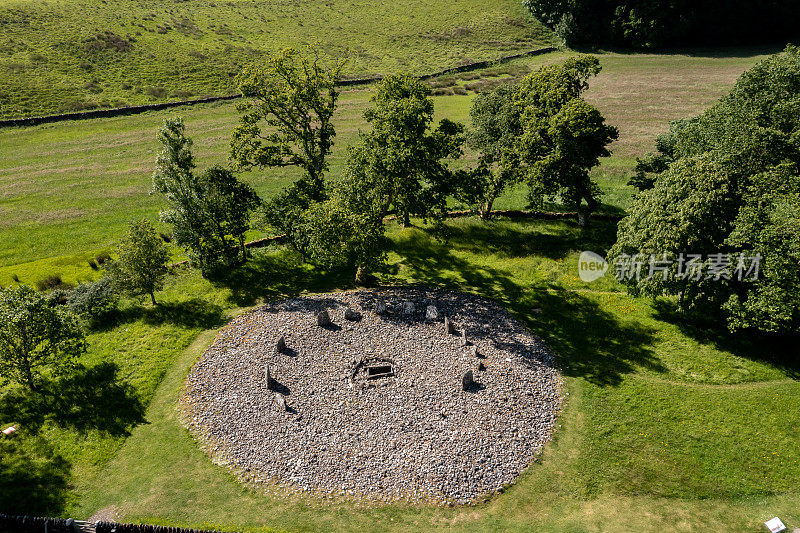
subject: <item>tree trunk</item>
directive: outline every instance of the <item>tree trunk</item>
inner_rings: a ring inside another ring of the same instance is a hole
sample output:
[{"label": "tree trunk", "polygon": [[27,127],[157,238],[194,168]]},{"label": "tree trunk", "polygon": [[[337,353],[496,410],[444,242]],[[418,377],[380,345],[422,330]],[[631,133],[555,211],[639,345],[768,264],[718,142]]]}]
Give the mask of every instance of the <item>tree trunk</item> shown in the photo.
[{"label": "tree trunk", "polygon": [[403,213],[402,221],[402,225],[404,228],[409,227],[411,226],[410,219],[410,215],[407,211]]},{"label": "tree trunk", "polygon": [[587,190],[583,192],[583,197],[586,201],[586,206],[584,207],[579,203],[577,207],[577,212],[578,224],[583,230],[589,226],[589,220],[592,213],[596,210],[598,203],[596,199],[592,195],[590,191]]},{"label": "tree trunk", "polygon": [[366,269],[360,264],[357,268],[355,278],[355,283],[362,286],[366,284],[368,275]]},{"label": "tree trunk", "polygon": [[25,376],[25,380],[30,390],[34,392],[37,391],[37,388],[34,381],[31,369],[27,355],[23,356],[23,367],[24,365],[23,371]]},{"label": "tree trunk", "polygon": [[492,210],[494,198],[490,199],[487,199],[484,203],[481,210],[480,214],[480,218],[484,220],[489,220],[492,216]]},{"label": "tree trunk", "polygon": [[156,299],[154,295],[154,291],[150,291],[149,294],[151,298],[152,305],[156,307],[157,303]]}]

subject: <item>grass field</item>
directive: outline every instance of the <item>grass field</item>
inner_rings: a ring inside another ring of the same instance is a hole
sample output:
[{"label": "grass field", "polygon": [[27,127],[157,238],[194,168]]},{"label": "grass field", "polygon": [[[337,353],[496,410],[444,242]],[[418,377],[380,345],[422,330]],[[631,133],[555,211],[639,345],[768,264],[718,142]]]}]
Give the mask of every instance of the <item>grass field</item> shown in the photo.
[{"label": "grass field", "polygon": [[[760,531],[764,520],[778,514],[790,528],[800,526],[800,448],[800,389],[795,347],[785,342],[734,337],[712,326],[691,325],[675,312],[673,301],[628,297],[611,278],[586,284],[577,279],[577,258],[581,249],[604,253],[615,239],[615,224],[599,222],[583,233],[570,221],[561,222],[449,220],[442,230],[426,226],[401,229],[390,223],[391,251],[378,280],[387,284],[433,284],[481,294],[499,301],[559,353],[569,392],[553,443],[513,486],[483,505],[450,508],[398,505],[373,507],[248,491],[202,453],[178,420],[177,399],[189,368],[229,317],[262,301],[299,293],[351,288],[352,272],[314,270],[282,247],[260,251],[250,263],[211,283],[189,269],[177,269],[155,308],[126,299],[112,324],[92,331],[80,371],[57,382],[45,398],[29,397],[13,386],[0,388],[0,425],[19,423],[19,439],[0,439],[0,511],[64,515],[248,531],[318,530],[579,531]],[[71,283],[99,276],[87,263],[99,251],[112,246],[132,218],[157,218],[160,199],[148,195],[156,151],[155,132],[165,117],[182,113],[195,143],[200,167],[225,159],[230,132],[237,120],[231,103],[123,117],[0,130],[0,285],[9,286],[15,276],[29,284],[55,272]],[[625,185],[638,155],[648,151],[669,120],[699,112],[728,90],[738,75],[771,50],[733,50],[723,54],[601,54],[603,70],[587,96],[622,133],[612,156],[595,172],[610,211],[622,211],[629,205],[632,191]],[[437,115],[466,122],[474,87],[521,75],[542,63],[564,59],[566,52],[517,61],[483,72],[435,80]],[[331,176],[341,173],[344,149],[364,124],[361,116],[370,94],[369,89],[348,91],[341,98]],[[244,175],[266,197],[296,177],[289,171]],[[502,198],[497,207],[523,207],[521,189]]]},{"label": "grass field", "polygon": [[[165,117],[181,114],[186,120],[189,134],[193,137],[200,167],[227,159],[229,137],[237,119],[232,103],[223,103],[124,117],[60,123],[26,128],[0,129],[0,257],[0,267],[102,249],[114,243],[131,219],[146,216],[154,221],[161,206],[159,198],[148,195],[158,145],[154,135]],[[626,185],[635,163],[635,156],[651,150],[656,135],[666,130],[668,121],[699,112],[727,91],[739,75],[768,51],[734,50],[728,56],[694,55],[601,55],[604,71],[595,79],[587,97],[601,109],[610,123],[620,127],[620,140],[613,145],[614,154],[595,171],[608,209],[619,210],[628,207],[633,190]],[[368,104],[370,89],[343,92],[336,121],[338,135],[332,156],[331,177],[340,174],[345,148],[365,125],[361,115]],[[518,61],[466,77],[481,76],[476,80],[451,78],[436,80],[435,84],[462,86],[520,75],[543,63],[564,59],[565,54],[557,53]],[[434,97],[438,116],[466,122],[473,92],[466,95],[445,95]],[[291,169],[269,172],[253,172],[244,176],[266,197],[297,176]],[[497,208],[517,208],[525,206],[524,189],[519,188],[497,203]],[[62,258],[56,270],[67,276],[72,259]],[[30,280],[21,265],[18,277]],[[8,278],[0,278],[0,284],[8,284]],[[82,254],[74,260],[84,262]],[[468,153],[464,165],[472,159]]]},{"label": "grass field", "polygon": [[[115,427],[132,427],[130,438],[108,430],[47,422],[44,440],[52,447],[49,466],[63,458],[64,485],[38,504],[83,519],[99,511],[115,519],[257,531],[338,529],[379,531],[439,528],[458,531],[509,530],[575,531],[626,530],[692,531],[701,523],[713,530],[758,531],[759,523],[777,513],[789,524],[800,524],[795,483],[800,475],[800,453],[795,443],[800,434],[800,389],[788,346],[730,338],[722,332],[690,326],[675,317],[670,302],[633,298],[622,293],[612,279],[586,286],[576,278],[577,252],[583,249],[603,251],[614,237],[614,224],[600,224],[584,235],[570,222],[451,221],[442,233],[426,227],[390,230],[394,244],[380,282],[436,284],[474,292],[496,299],[547,341],[561,356],[569,394],[554,443],[514,486],[484,505],[451,508],[392,506],[363,508],[342,502],[248,492],[202,454],[178,420],[177,397],[189,367],[214,336],[213,327],[242,307],[282,295],[350,287],[351,272],[320,272],[297,263],[294,254],[281,250],[267,251],[228,278],[212,284],[187,270],[174,279],[162,297],[163,311],[140,310],[131,304],[115,327],[92,335],[87,367],[103,361],[117,365],[117,375],[130,384],[129,396],[147,407],[142,425],[129,405]],[[0,422],[9,421],[8,395]]]},{"label": "grass field", "polygon": [[244,65],[282,47],[312,44],[332,55],[349,55],[348,76],[405,71],[422,73],[464,62],[495,58],[519,50],[550,43],[550,32],[527,14],[517,0],[403,0],[389,3],[349,0],[303,2],[296,0],[196,0],[155,4],[138,1],[0,0],[0,118],[234,93],[233,78]]}]

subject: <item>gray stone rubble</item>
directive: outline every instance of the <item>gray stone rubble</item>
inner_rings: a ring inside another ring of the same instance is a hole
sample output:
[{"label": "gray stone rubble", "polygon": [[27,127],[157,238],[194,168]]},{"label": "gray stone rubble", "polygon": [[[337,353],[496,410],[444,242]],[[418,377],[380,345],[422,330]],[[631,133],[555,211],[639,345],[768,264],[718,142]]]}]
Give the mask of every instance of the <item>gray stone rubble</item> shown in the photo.
[{"label": "gray stone rubble", "polygon": [[[468,504],[509,484],[530,464],[551,437],[561,400],[562,380],[553,355],[543,343],[494,302],[476,296],[433,289],[378,289],[304,296],[264,305],[231,321],[189,373],[182,399],[184,421],[215,461],[229,466],[246,483],[384,502],[401,501]],[[430,320],[429,305],[461,331],[469,330],[471,347],[464,348],[460,337],[446,334],[441,319]],[[276,350],[275,338],[281,334],[292,350]],[[361,316],[359,321],[344,320],[348,307]],[[331,327],[317,326],[325,316],[331,320]]]}]

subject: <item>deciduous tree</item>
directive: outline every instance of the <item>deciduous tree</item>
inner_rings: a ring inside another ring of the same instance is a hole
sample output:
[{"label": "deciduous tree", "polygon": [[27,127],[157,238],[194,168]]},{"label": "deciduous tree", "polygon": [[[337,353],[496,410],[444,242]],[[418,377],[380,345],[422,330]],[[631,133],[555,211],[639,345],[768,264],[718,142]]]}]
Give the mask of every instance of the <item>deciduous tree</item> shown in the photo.
[{"label": "deciduous tree", "polygon": [[169,253],[166,245],[156,232],[152,224],[144,219],[132,223],[127,233],[124,237],[118,249],[118,258],[109,267],[109,271],[119,289],[134,296],[149,295],[153,306],[157,304],[155,296],[155,292],[161,289],[167,273],[167,262],[169,258]]},{"label": "deciduous tree", "polygon": [[45,297],[26,286],[22,285],[11,289],[0,290],[0,376],[21,383],[33,391],[38,390],[43,372],[47,371],[56,375],[70,368],[76,359],[86,348],[85,337],[79,326],[75,317],[62,306],[51,306]]}]

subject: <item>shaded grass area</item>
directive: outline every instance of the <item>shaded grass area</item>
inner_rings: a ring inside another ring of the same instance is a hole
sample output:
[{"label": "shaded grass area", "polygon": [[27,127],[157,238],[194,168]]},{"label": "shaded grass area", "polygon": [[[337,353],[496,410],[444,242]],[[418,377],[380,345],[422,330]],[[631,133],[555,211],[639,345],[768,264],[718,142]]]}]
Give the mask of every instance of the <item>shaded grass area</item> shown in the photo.
[{"label": "shaded grass area", "polygon": [[[183,115],[195,144],[199,168],[227,160],[229,139],[237,120],[233,103],[222,103],[130,116],[0,130],[0,266],[24,263],[52,258],[52,273],[60,273],[66,278],[78,273],[92,253],[110,247],[133,218],[147,217],[154,221],[163,205],[159,197],[148,195],[157,151],[156,131],[167,116]],[[601,109],[609,123],[619,126],[622,138],[612,146],[615,154],[593,172],[603,192],[604,211],[620,213],[631,204],[633,190],[626,185],[635,164],[635,156],[651,150],[656,135],[666,130],[668,120],[696,114],[728,90],[740,73],[754,64],[768,49],[732,52],[727,58],[698,55],[601,54],[603,72],[592,82],[587,98]],[[344,92],[335,119],[337,135],[331,159],[331,176],[334,180],[342,174],[346,146],[354,141],[359,130],[368,127],[361,116],[369,102],[370,88]],[[518,77],[542,64],[563,60],[568,53],[561,52],[519,60],[480,71],[433,80],[431,84],[442,83],[460,87],[480,82],[502,82]],[[242,175],[264,198],[272,195],[298,176],[293,169],[281,169],[269,172],[256,171]],[[473,90],[464,95],[453,94],[434,97],[438,119],[445,117],[468,124]],[[518,209],[527,205],[525,186],[518,186],[497,201],[497,209]],[[468,166],[475,163],[475,154],[469,151],[455,166]],[[17,276],[34,283],[21,265]],[[7,285],[12,280],[0,276],[0,284]]]},{"label": "shaded grass area", "polygon": [[235,93],[234,78],[244,65],[287,46],[296,47],[311,43],[330,55],[349,54],[350,60],[345,73],[352,76],[407,71],[417,74],[472,61],[491,59],[551,42],[551,33],[514,0],[465,0],[458,2],[411,0],[383,3],[331,0],[324,2],[238,1],[192,0],[188,2],[153,3],[125,0],[109,3],[104,0],[39,2],[30,0],[1,0],[0,5],[0,117],[21,116]]},{"label": "shaded grass area", "polygon": [[[607,278],[586,286],[574,278],[579,250],[608,247],[614,225],[599,223],[587,234],[569,222],[449,220],[444,227],[389,228],[393,246],[380,283],[437,285],[477,293],[497,300],[548,342],[561,358],[569,392],[555,440],[514,486],[484,505],[450,508],[398,505],[363,508],[345,502],[249,492],[206,458],[179,422],[176,402],[186,373],[228,315],[244,306],[286,295],[350,287],[353,272],[325,272],[298,263],[295,254],[282,249],[259,252],[251,263],[211,283],[184,269],[163,295],[164,310],[128,306],[109,330],[93,333],[88,365],[112,362],[146,408],[145,423],[131,422],[127,439],[92,429],[84,434],[74,427],[44,426],[41,439],[52,448],[37,460],[43,469],[1,466],[0,472],[54,473],[52,477],[22,484],[44,509],[58,509],[83,519],[102,509],[115,512],[123,520],[250,531],[335,529],[377,531],[396,529],[591,531],[636,529],[690,530],[700,522],[726,530],[757,530],[760,522],[778,512],[789,525],[800,524],[794,480],[800,476],[797,447],[800,387],[794,379],[797,364],[769,362],[787,348],[712,331],[706,338],[691,334],[667,311],[671,302],[632,298]],[[37,495],[36,487],[54,487],[57,502]],[[20,465],[36,461],[16,452]],[[628,517],[619,516],[620,508],[632,511]]]}]

